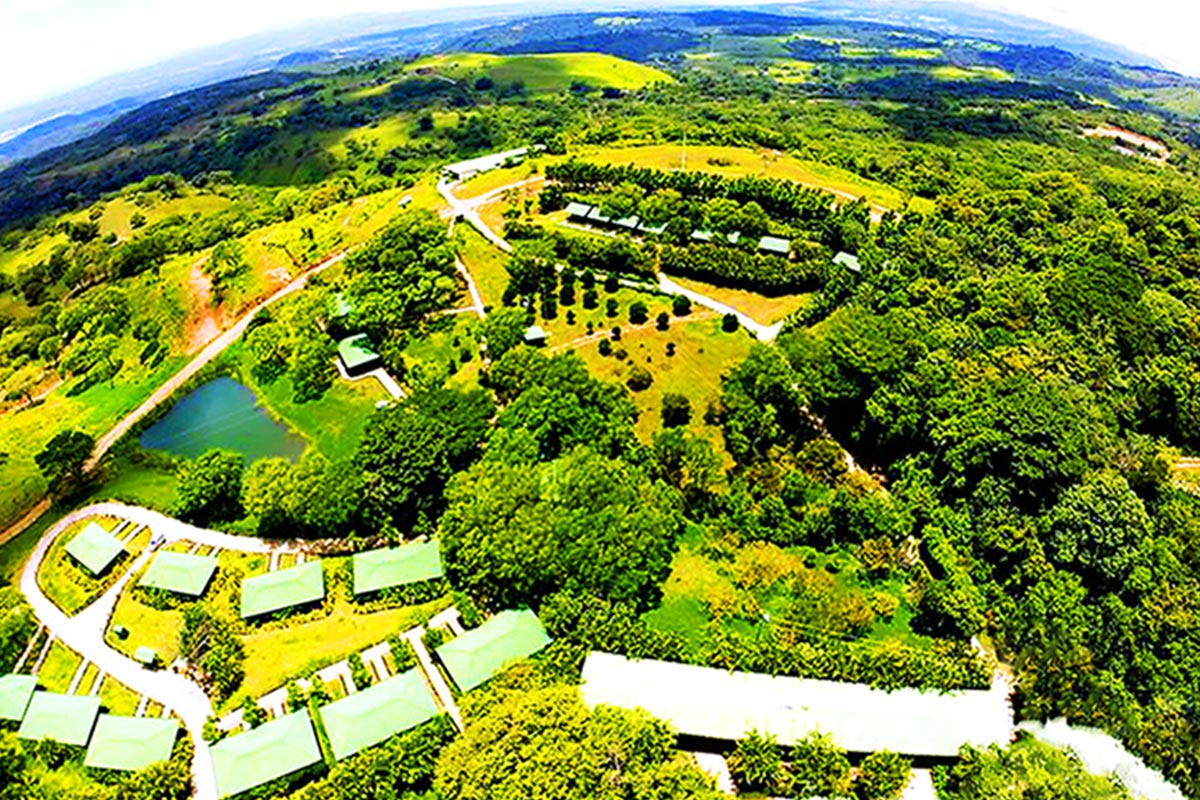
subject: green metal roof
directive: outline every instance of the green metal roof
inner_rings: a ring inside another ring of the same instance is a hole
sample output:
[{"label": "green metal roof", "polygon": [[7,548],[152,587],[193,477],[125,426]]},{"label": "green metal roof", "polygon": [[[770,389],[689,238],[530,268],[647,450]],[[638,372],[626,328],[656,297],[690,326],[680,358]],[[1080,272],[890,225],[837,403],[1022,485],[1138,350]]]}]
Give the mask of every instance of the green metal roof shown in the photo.
[{"label": "green metal roof", "polygon": [[777,237],[769,236],[764,236],[759,240],[758,248],[763,251],[787,256],[791,249],[791,244],[789,240]]},{"label": "green metal roof", "polygon": [[311,561],[301,565],[249,578],[243,581],[241,600],[241,617],[247,618],[294,606],[318,601],[324,598],[325,592],[322,567],[319,561]]},{"label": "green metal roof", "polygon": [[20,722],[25,715],[27,707],[36,687],[36,677],[31,675],[9,674],[0,677],[0,720]]},{"label": "green metal roof", "polygon": [[331,316],[336,319],[348,316],[353,310],[353,306],[342,292],[337,292],[332,297],[330,302],[331,312]]},{"label": "green metal roof", "polygon": [[19,738],[31,740],[51,739],[63,744],[86,746],[100,709],[100,698],[92,696],[67,695],[36,690],[33,695],[18,732]]},{"label": "green metal roof", "polygon": [[439,712],[419,670],[411,669],[387,680],[322,707],[319,712],[334,755],[339,760],[384,741],[394,735],[412,728],[436,716]]},{"label": "green metal roof", "polygon": [[380,549],[357,554],[353,558],[354,594],[362,594],[438,578],[444,575],[439,541],[433,540],[425,542],[413,542],[394,548]]},{"label": "green metal roof", "polygon": [[496,615],[478,627],[450,640],[435,651],[460,690],[467,691],[480,685],[511,662],[533,655],[547,645],[550,640],[536,615],[530,610],[507,610]]},{"label": "green metal roof", "polygon": [[152,664],[157,660],[158,656],[157,651],[147,646],[143,645],[136,648],[134,655],[134,659],[144,664]]},{"label": "green metal roof", "polygon": [[843,265],[852,271],[857,272],[861,272],[861,265],[859,259],[854,255],[843,251],[836,254],[833,259],[833,263],[839,265]]},{"label": "green metal roof", "polygon": [[157,553],[148,568],[139,581],[140,586],[160,589],[194,597],[202,596],[218,566],[218,559],[214,556],[207,557],[165,550]]},{"label": "green metal roof", "polygon": [[370,364],[379,362],[379,356],[373,347],[367,334],[357,334],[338,341],[337,347],[339,356],[347,369],[356,369]]},{"label": "green metal roof", "polygon": [[210,749],[219,797],[229,797],[263,784],[292,774],[322,761],[322,757],[309,713],[306,709],[270,721],[252,730],[224,739]]},{"label": "green metal roof", "polygon": [[585,217],[593,210],[591,205],[578,202],[569,202],[566,207],[566,212],[569,217]]},{"label": "green metal roof", "polygon": [[106,769],[133,771],[142,770],[153,763],[170,760],[179,725],[175,720],[167,718],[117,716],[102,714],[97,721],[85,759],[85,766]]},{"label": "green metal roof", "polygon": [[94,575],[100,575],[113,563],[124,550],[123,544],[108,531],[92,520],[66,546],[66,552],[75,559]]}]

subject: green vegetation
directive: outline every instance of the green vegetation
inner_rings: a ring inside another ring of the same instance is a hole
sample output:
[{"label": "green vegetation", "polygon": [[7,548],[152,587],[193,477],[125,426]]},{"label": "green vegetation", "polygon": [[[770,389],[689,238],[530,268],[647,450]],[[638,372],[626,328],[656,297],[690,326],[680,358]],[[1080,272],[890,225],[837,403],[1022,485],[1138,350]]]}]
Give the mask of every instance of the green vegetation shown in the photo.
[{"label": "green vegetation", "polygon": [[475,53],[452,53],[419,59],[406,67],[409,72],[431,71],[455,77],[487,76],[496,85],[521,84],[533,91],[559,91],[571,88],[574,83],[597,88],[609,87],[622,90],[634,90],[656,82],[669,82],[673,79],[663,71],[600,53],[573,53],[503,56]]},{"label": "green vegetation", "polygon": [[968,748],[959,764],[941,771],[939,795],[952,800],[982,800],[987,797],[1002,800],[1021,800],[1037,797],[1054,797],[1066,800],[1128,800],[1129,794],[1114,778],[1089,774],[1074,757],[1028,737],[1023,737],[1005,749],[993,747],[983,751]]}]

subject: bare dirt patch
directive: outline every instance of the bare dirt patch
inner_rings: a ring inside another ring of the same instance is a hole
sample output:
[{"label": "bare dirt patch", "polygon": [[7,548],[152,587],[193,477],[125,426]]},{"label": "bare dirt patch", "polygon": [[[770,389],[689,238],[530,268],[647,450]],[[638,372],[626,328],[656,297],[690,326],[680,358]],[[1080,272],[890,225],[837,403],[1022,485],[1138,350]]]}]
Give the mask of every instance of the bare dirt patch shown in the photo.
[{"label": "bare dirt patch", "polygon": [[207,258],[202,258],[193,265],[189,273],[188,286],[189,298],[192,308],[186,328],[186,352],[190,354],[196,352],[218,336],[225,326],[225,314],[222,306],[212,306],[212,289],[211,280],[201,269]]}]

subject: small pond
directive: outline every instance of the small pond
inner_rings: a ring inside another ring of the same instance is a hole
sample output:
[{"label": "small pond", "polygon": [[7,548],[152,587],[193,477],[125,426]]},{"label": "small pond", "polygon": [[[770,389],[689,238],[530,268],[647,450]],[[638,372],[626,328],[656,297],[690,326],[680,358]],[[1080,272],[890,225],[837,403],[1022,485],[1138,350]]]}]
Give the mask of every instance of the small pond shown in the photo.
[{"label": "small pond", "polygon": [[177,456],[192,458],[212,449],[222,449],[241,453],[249,461],[266,457],[283,457],[295,461],[306,448],[304,439],[271,417],[250,388],[228,377],[219,377],[195,389],[176,403],[169,412],[141,434],[140,445],[145,449],[165,451]]}]

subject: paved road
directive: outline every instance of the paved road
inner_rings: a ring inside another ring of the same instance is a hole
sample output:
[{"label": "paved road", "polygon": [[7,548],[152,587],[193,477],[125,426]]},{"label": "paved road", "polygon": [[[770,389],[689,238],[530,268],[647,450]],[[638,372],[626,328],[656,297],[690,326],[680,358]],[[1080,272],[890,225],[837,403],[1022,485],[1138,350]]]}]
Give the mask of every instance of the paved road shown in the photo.
[{"label": "paved road", "polygon": [[[512,246],[483,222],[476,209],[480,199],[464,200],[460,199],[454,195],[452,189],[456,184],[443,177],[437,185],[438,191],[451,207],[455,215],[461,216],[475,228],[494,245],[506,253],[512,253]],[[513,187],[501,187],[505,189]]]},{"label": "paved road", "polygon": [[150,510],[117,503],[100,503],[71,512],[47,531],[32,553],[21,576],[20,587],[41,623],[47,628],[51,636],[96,665],[100,671],[162,705],[164,709],[179,716],[188,732],[195,749],[193,773],[196,800],[216,800],[217,793],[209,746],[202,736],[204,723],[214,713],[211,702],[200,686],[182,675],[160,670],[151,670],[109,647],[104,640],[104,633],[118,597],[131,578],[148,563],[154,552],[148,547],[100,598],[73,617],[66,616],[42,591],[36,579],[38,569],[56,536],[74,522],[93,516],[112,516],[127,519],[139,526],[148,526],[169,543],[182,539],[222,549],[267,554],[275,550],[299,550],[294,546],[198,528]]}]

